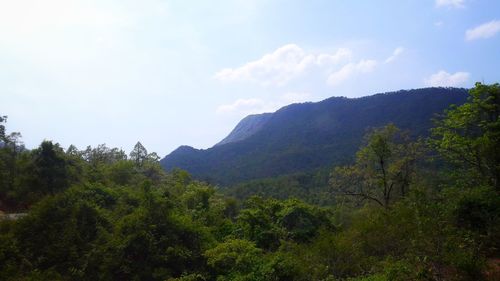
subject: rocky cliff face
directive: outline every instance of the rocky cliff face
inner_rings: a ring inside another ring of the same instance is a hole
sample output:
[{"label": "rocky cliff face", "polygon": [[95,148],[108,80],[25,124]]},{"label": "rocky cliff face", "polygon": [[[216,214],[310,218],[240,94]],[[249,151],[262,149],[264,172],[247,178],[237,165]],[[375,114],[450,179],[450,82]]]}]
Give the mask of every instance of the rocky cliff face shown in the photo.
[{"label": "rocky cliff face", "polygon": [[272,113],[264,113],[262,114],[250,115],[241,120],[228,136],[214,146],[216,146],[234,142],[241,141],[253,135],[265,126],[266,122],[272,117]]}]

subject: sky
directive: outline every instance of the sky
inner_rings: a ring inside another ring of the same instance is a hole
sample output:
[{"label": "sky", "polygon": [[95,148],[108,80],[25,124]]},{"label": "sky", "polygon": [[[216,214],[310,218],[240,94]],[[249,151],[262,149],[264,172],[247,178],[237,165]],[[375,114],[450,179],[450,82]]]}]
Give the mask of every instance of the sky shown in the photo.
[{"label": "sky", "polygon": [[21,132],[26,147],[35,148],[44,140],[51,140],[66,148],[72,143],[81,149],[103,143],[130,151],[138,140],[151,152],[155,151],[163,157],[182,144],[204,149],[212,146],[225,137],[245,115],[274,111],[285,105],[298,102],[319,101],[332,96],[358,97],[383,92],[432,86],[472,87],[477,80],[486,83],[500,82],[500,1],[484,0],[364,0],[351,1],[329,0],[208,0],[0,0],[0,115],[8,115],[7,130]]}]

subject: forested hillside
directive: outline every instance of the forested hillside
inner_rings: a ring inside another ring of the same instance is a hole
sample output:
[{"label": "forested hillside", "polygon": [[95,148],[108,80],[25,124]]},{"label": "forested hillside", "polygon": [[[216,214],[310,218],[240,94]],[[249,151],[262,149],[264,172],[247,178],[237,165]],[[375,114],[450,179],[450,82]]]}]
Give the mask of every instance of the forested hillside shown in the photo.
[{"label": "forested hillside", "polygon": [[[365,132],[351,161],[328,170],[329,192],[336,199],[326,206],[304,203],[305,196],[322,197],[312,188],[304,196],[284,200],[254,196],[242,201],[223,194],[210,184],[195,179],[183,170],[164,171],[157,157],[138,142],[128,155],[122,150],[101,145],[80,150],[73,146],[64,149],[54,141],[45,141],[31,151],[23,147],[20,134],[9,132],[6,115],[0,119],[0,280],[70,280],[269,281],[321,281],[446,280],[455,281],[500,280],[500,234],[500,84],[478,84],[469,91],[467,103],[446,110],[432,125],[431,133],[426,138],[413,138],[423,131],[407,131],[409,119],[396,120],[392,123],[380,123]],[[367,102],[373,112],[366,109],[367,119],[382,108],[369,101],[374,97],[353,101],[345,99],[328,100],[334,105]],[[378,111],[381,116],[405,116],[414,107],[400,103],[400,109]],[[415,95],[404,92],[380,97],[398,100],[403,97],[431,97],[424,94]],[[447,90],[451,94],[437,95],[447,102],[456,90]],[[284,107],[283,112],[301,110],[302,106]],[[22,217],[6,217],[4,213],[23,213]],[[427,108],[439,107],[428,101]],[[416,126],[417,130],[427,130],[425,126]],[[314,187],[314,180],[308,180],[309,186]],[[425,112],[423,107],[415,116]]]},{"label": "forested hillside", "polygon": [[[196,178],[225,186],[252,180],[303,172],[310,172],[320,168],[330,168],[336,165],[349,163],[362,142],[363,136],[369,128],[379,127],[391,122],[402,129],[410,131],[412,136],[427,136],[434,117],[452,104],[460,105],[466,100],[466,89],[446,88],[427,88],[421,89],[388,93],[353,99],[335,97],[316,103],[295,104],[287,106],[270,115],[253,116],[249,119],[242,120],[228,138],[210,149],[199,150],[183,145],[160,161],[162,166],[169,170],[176,168],[187,170]],[[260,122],[249,122],[255,120]]]}]

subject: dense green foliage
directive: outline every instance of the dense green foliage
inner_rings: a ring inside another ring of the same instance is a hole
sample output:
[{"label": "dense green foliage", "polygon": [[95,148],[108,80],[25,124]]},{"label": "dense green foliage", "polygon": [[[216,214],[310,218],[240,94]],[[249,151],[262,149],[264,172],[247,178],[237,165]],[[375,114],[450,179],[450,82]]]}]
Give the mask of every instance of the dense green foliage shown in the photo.
[{"label": "dense green foliage", "polygon": [[466,89],[448,88],[426,88],[406,91],[400,91],[352,99],[340,97],[334,97],[315,103],[291,104],[273,113],[244,119],[228,137],[230,141],[205,150],[199,150],[183,145],[160,161],[167,170],[178,168],[186,170],[196,178],[220,185],[229,186],[252,180],[270,178],[287,174],[310,173],[318,169],[351,163],[356,152],[363,143],[363,138],[368,128],[382,127],[389,123],[393,123],[401,129],[410,131],[412,137],[418,136],[427,137],[432,124],[431,119],[452,104],[460,105],[466,101],[467,93]]},{"label": "dense green foliage", "polygon": [[323,206],[330,206],[336,204],[337,196],[331,192],[331,188],[329,184],[330,174],[330,169],[324,168],[311,172],[307,172],[262,179],[257,179],[226,187],[220,187],[220,191],[229,196],[236,198],[240,200],[244,200],[255,195],[268,198],[268,197],[278,199],[299,198],[307,203]]},{"label": "dense green foliage", "polygon": [[[481,163],[497,164],[492,143],[498,135],[497,119],[475,119],[467,124],[485,129],[473,134],[455,129],[472,107],[480,117],[490,110],[499,86],[478,84],[471,92],[469,103],[449,110],[436,124],[433,135],[427,142],[410,138],[408,133],[390,124],[368,131],[354,163],[312,175],[302,174],[258,181],[262,191],[268,186],[271,190],[265,197],[245,195],[243,200],[227,196],[209,184],[195,180],[186,171],[176,170],[167,173],[161,168],[156,155],[137,143],[129,156],[122,150],[101,145],[80,151],[73,145],[65,151],[56,143],[45,141],[36,149],[26,150],[19,141],[19,134],[6,134],[5,117],[0,118],[0,185],[0,209],[5,212],[27,212],[16,219],[0,218],[0,280],[167,280],[171,281],[232,280],[262,281],[267,280],[354,280],[498,280],[500,272],[492,263],[500,258],[500,196],[494,172],[483,173],[447,150],[451,137],[460,137],[464,144],[474,143],[476,151],[488,151]],[[429,161],[449,161],[449,165],[436,165]],[[293,191],[288,196],[280,188]],[[329,188],[324,187],[325,179],[330,181]],[[304,203],[304,199],[318,204]]]},{"label": "dense green foliage", "polygon": [[498,191],[500,188],[500,84],[494,84],[489,86],[478,83],[470,92],[469,102],[464,105],[453,109],[445,113],[446,118],[438,122],[438,127],[433,129],[434,138],[433,143],[436,149],[453,164],[457,172],[467,174],[470,181],[472,181],[476,184],[482,184],[493,185]]}]

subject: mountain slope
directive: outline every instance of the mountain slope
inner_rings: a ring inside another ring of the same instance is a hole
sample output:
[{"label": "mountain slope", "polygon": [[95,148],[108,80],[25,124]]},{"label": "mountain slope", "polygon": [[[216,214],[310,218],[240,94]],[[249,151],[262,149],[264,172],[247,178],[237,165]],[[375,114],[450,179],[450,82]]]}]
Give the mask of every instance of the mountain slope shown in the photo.
[{"label": "mountain slope", "polygon": [[312,170],[323,167],[344,164],[352,160],[355,152],[358,148],[367,129],[371,127],[379,127],[391,122],[403,129],[408,129],[416,136],[427,135],[432,123],[431,119],[452,104],[462,104],[468,98],[466,89],[444,88],[427,88],[381,94],[353,99],[334,97],[315,103],[294,104],[282,108],[274,113],[266,115],[258,120],[266,120],[258,126],[248,126],[248,132],[243,131],[214,147],[204,150],[199,150],[183,145],[160,161],[163,167],[169,170],[175,168],[185,169],[195,177],[224,185],[232,184],[249,180]]},{"label": "mountain slope", "polygon": [[272,116],[272,113],[266,113],[260,114],[250,115],[241,120],[228,136],[218,143],[217,142],[216,146],[243,140],[249,137],[259,131],[266,123]]}]

